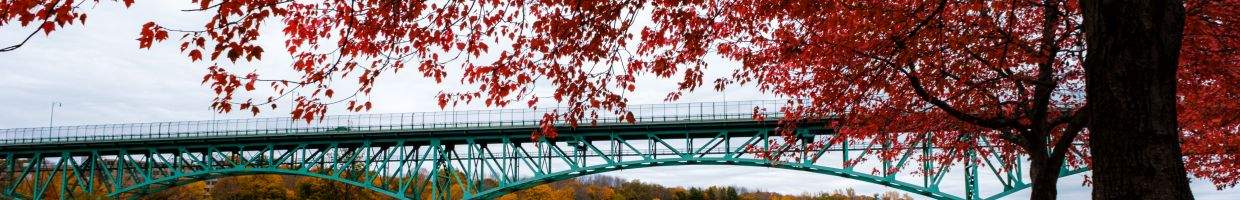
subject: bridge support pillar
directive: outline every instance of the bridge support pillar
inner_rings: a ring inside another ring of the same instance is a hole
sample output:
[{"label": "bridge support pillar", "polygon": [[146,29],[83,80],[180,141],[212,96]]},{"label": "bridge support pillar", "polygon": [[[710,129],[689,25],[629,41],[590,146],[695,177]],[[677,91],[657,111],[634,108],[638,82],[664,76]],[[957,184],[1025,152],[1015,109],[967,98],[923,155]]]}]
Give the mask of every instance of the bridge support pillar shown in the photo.
[{"label": "bridge support pillar", "polygon": [[978,167],[976,161],[978,161],[976,151],[970,148],[966,153],[967,157],[965,164],[965,179],[966,183],[965,200],[971,200],[980,199],[980,195],[978,185]]}]

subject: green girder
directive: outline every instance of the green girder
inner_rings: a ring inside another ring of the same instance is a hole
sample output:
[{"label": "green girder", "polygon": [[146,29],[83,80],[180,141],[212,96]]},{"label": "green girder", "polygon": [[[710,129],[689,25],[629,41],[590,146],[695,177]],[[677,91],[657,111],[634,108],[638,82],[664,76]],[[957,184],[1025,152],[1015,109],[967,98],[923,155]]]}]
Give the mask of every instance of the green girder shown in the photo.
[{"label": "green girder", "polygon": [[[738,119],[637,125],[619,124],[564,129],[558,138],[533,140],[529,136],[534,126],[515,126],[511,128],[437,130],[431,131],[338,129],[320,133],[156,140],[124,143],[103,142],[66,145],[0,146],[3,170],[0,174],[0,195],[16,199],[66,199],[76,195],[102,192],[113,198],[132,198],[191,182],[238,175],[263,174],[297,175],[330,180],[368,189],[398,199],[492,199],[511,192],[554,181],[619,170],[649,167],[687,165],[729,165],[777,168],[824,174],[872,183],[936,199],[996,199],[1028,187],[1018,160],[1014,160],[1017,170],[1000,170],[991,163],[1004,162],[1001,158],[968,154],[969,159],[980,161],[955,170],[918,157],[939,150],[927,143],[903,151],[898,160],[866,161],[856,165],[843,165],[864,158],[871,149],[890,148],[888,144],[841,144],[810,151],[801,151],[807,144],[771,146],[770,139],[779,139],[773,122]],[[747,147],[758,148],[763,151],[788,152],[799,151],[797,158],[775,162],[755,156]],[[796,132],[806,139],[821,140],[833,137],[832,131],[805,124]],[[962,173],[965,188],[960,191],[945,191],[942,185],[946,176]],[[983,190],[979,177],[998,182],[992,190]],[[1060,176],[1074,175],[1088,169],[1064,167]],[[887,173],[892,168],[909,169],[898,173]]]}]

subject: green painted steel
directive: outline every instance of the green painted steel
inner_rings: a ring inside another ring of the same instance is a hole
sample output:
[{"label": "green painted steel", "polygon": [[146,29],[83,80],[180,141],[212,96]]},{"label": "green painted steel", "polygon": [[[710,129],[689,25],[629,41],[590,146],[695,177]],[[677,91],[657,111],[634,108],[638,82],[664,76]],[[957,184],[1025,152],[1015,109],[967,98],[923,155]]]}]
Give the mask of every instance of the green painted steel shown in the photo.
[{"label": "green painted steel", "polygon": [[[927,143],[908,148],[895,160],[864,160],[873,149],[891,148],[889,144],[844,143],[808,151],[808,141],[830,139],[834,133],[819,124],[806,124],[794,132],[805,140],[793,145],[771,145],[771,139],[778,139],[777,113],[766,111],[768,121],[752,121],[755,107],[777,108],[782,101],[745,101],[633,106],[639,122],[632,124],[603,120],[595,126],[562,129],[559,138],[531,140],[530,136],[541,110],[527,111],[513,110],[452,112],[445,114],[416,113],[348,116],[334,116],[313,125],[300,124],[284,119],[268,119],[151,123],[136,125],[108,125],[42,129],[0,130],[5,139],[0,144],[0,195],[16,199],[65,199],[99,193],[116,199],[133,198],[183,184],[229,176],[257,174],[283,174],[320,178],[366,188],[397,199],[492,199],[507,193],[558,180],[634,168],[687,165],[730,165],[776,168],[824,174],[876,184],[936,199],[996,199],[1028,187],[1020,170],[1000,170],[993,163],[1006,161],[969,152],[970,164],[961,167],[941,166],[920,157],[940,150]],[[796,157],[775,162],[758,157],[754,152],[795,152]],[[1064,168],[1061,177],[1084,172],[1085,168]],[[47,137],[14,136],[47,131]],[[904,169],[898,173],[888,173],[888,169]]]}]

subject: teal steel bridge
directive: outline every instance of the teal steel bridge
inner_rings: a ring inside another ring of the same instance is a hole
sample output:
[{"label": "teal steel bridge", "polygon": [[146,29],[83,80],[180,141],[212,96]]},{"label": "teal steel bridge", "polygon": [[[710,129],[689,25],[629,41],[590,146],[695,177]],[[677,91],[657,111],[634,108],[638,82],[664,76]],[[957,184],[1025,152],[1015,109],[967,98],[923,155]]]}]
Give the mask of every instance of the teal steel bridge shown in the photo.
[{"label": "teal steel bridge", "polygon": [[[398,199],[492,199],[511,192],[554,181],[633,168],[686,165],[732,165],[788,169],[836,176],[880,185],[935,199],[997,199],[1030,186],[1018,160],[1010,161],[970,153],[971,162],[955,166],[941,166],[920,157],[940,150],[929,143],[902,150],[898,160],[864,160],[854,165],[870,151],[886,145],[845,143],[804,151],[809,141],[833,138],[833,131],[813,122],[794,130],[801,144],[771,146],[771,139],[778,139],[778,110],[786,100],[766,101],[716,102],[640,105],[630,106],[637,123],[622,122],[604,114],[595,125],[561,129],[557,138],[530,138],[545,110],[521,109],[329,116],[311,123],[284,118],[269,118],[5,129],[0,131],[0,196],[16,199],[72,199],[93,195],[131,199],[183,184],[229,176],[260,174],[298,175],[336,181],[374,191]],[[762,151],[801,151],[795,160],[770,161],[755,154]],[[1061,176],[1074,175],[1088,169],[1063,167]],[[1017,162],[1016,170],[1001,170],[998,162]],[[767,115],[763,120],[755,120],[754,114]],[[887,173],[887,169],[905,169],[898,173]]]}]

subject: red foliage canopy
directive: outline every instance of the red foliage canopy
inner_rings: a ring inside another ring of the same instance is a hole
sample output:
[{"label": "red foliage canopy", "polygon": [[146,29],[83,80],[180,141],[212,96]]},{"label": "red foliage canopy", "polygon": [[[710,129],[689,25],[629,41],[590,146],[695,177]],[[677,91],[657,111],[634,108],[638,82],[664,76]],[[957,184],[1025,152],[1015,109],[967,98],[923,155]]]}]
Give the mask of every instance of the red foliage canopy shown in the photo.
[{"label": "red foliage canopy", "polygon": [[[1082,61],[1086,47],[1082,39],[1080,10],[1075,0],[949,1],[945,0],[779,1],[746,0],[726,1],[499,1],[452,1],[428,3],[369,0],[294,1],[290,0],[194,0],[200,7],[192,11],[215,13],[200,30],[172,29],[150,21],[140,31],[139,48],[167,38],[169,32],[183,33],[179,46],[190,60],[207,63],[211,72],[202,79],[219,95],[212,106],[222,112],[238,109],[258,113],[261,105],[275,106],[283,97],[291,98],[293,117],[309,121],[323,115],[332,102],[346,102],[348,110],[359,111],[373,107],[367,97],[379,75],[412,67],[423,76],[442,82],[450,68],[462,70],[461,83],[478,86],[476,90],[441,92],[439,106],[480,101],[491,107],[523,102],[532,107],[539,100],[534,91],[535,85],[552,85],[554,99],[569,108],[544,117],[544,122],[594,120],[604,111],[627,117],[625,93],[635,89],[636,77],[651,74],[666,78],[681,78],[678,91],[668,94],[667,101],[700,87],[707,58],[716,55],[744,64],[730,76],[713,81],[716,89],[738,84],[755,84],[763,91],[799,101],[784,110],[796,120],[839,116],[840,140],[862,140],[902,147],[929,141],[955,150],[935,157],[944,163],[962,159],[959,152],[969,148],[1015,160],[1015,152],[1026,152],[1052,166],[1066,156],[1072,165],[1087,162],[1088,153],[1070,143],[1086,139]],[[1240,181],[1240,104],[1240,24],[1240,0],[1188,0],[1188,18],[1180,71],[1180,116],[1189,168],[1195,175],[1212,179],[1218,186],[1230,186]],[[260,26],[277,21],[283,24],[286,50],[294,59],[291,69],[302,76],[294,79],[264,79],[258,74],[232,72],[221,66],[261,58],[265,50],[254,42],[261,35]],[[0,0],[0,25],[17,18],[22,26],[40,23],[45,33],[85,17],[72,1]],[[354,95],[338,95],[335,90],[340,80],[358,82]],[[256,93],[261,82],[277,94],[267,97],[233,97],[238,93]],[[996,143],[998,148],[977,148],[979,138]],[[891,159],[897,152],[879,152],[879,159]],[[554,129],[536,133],[554,137]]]},{"label": "red foliage canopy", "polygon": [[1186,167],[1193,175],[1210,179],[1220,188],[1235,186],[1240,180],[1240,42],[1240,0],[1203,0],[1191,2],[1187,8],[1186,28],[1181,54],[1177,91],[1180,97],[1179,105],[1177,105],[1179,125],[1184,134],[1182,138]]}]

